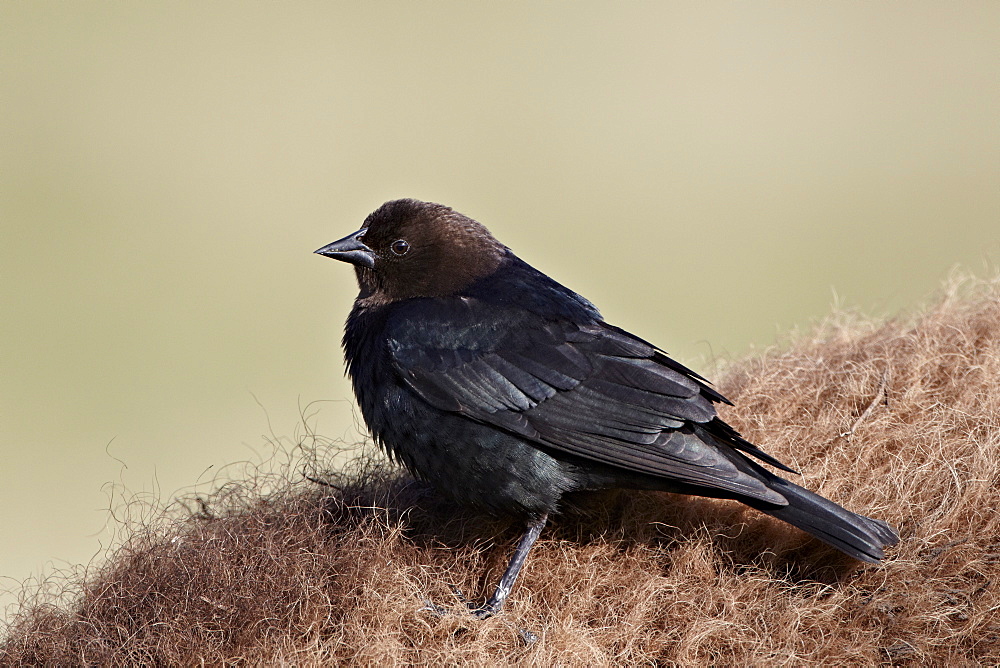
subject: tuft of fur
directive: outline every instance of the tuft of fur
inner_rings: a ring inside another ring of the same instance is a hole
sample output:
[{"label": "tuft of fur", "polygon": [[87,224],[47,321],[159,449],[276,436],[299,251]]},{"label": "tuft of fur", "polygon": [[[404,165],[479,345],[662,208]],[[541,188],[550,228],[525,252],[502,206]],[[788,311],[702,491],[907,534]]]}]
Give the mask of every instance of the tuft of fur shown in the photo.
[{"label": "tuft of fur", "polygon": [[[227,663],[321,665],[339,664],[552,665],[648,664],[675,665],[875,664],[948,665],[1000,663],[1000,411],[1000,281],[952,280],[936,303],[916,316],[879,323],[842,312],[787,344],[729,368],[721,389],[737,403],[723,415],[749,439],[798,470],[809,472],[803,485],[857,511],[882,518],[900,529],[901,540],[880,566],[861,566],[809,536],[738,503],[649,492],[617,492],[577,497],[540,540],[503,614],[484,621],[471,619],[450,584],[478,600],[500,575],[519,528],[457,510],[381,461],[361,459],[322,486],[286,477],[283,485],[262,487],[252,481],[215,499],[198,513],[145,521],[99,568],[66,586],[77,593],[61,604],[39,592],[9,620],[0,650],[2,665],[102,665]],[[440,617],[425,610],[425,599],[456,612]],[[535,632],[539,640],[525,646],[521,628]]]}]

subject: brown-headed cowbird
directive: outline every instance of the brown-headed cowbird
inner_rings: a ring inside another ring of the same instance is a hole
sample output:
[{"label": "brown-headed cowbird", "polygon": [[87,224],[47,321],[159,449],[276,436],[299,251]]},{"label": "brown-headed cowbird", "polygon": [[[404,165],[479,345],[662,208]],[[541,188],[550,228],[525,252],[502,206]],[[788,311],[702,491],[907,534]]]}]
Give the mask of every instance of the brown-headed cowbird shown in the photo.
[{"label": "brown-headed cowbird", "polygon": [[799,528],[857,559],[873,563],[884,557],[882,548],[899,540],[887,523],[857,514],[769,472],[754,460],[794,472],[750,443],[717,416],[714,403],[730,403],[701,377],[651,344],[605,321],[589,301],[522,261],[476,221],[443,205],[403,199],[386,203],[366,218],[363,228],[315,252],[354,265],[360,289],[343,336],[348,371],[362,414],[376,441],[415,474],[461,503],[527,519],[527,529],[494,595],[474,612],[483,617],[499,611],[549,514],[558,510],[561,496],[570,491],[615,488],[658,490],[717,498],[734,499]]}]

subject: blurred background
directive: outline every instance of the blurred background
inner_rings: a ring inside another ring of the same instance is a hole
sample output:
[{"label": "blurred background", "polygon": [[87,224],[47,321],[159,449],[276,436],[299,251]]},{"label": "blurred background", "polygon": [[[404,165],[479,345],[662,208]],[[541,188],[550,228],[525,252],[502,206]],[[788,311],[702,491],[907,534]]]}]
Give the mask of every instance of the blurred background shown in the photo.
[{"label": "blurred background", "polygon": [[91,560],[108,541],[108,510],[127,493],[169,499],[177,490],[212,480],[226,463],[268,457],[267,439],[300,434],[303,410],[312,403],[310,426],[327,437],[354,440],[358,429],[338,341],[356,289],[351,268],[310,253],[356,228],[384,200],[407,196],[445,203],[480,220],[525,259],[596,302],[609,320],[651,340],[700,371],[772,344],[791,328],[817,321],[836,303],[881,316],[916,306],[957,266],[987,276],[1000,256],[1000,2],[888,3],[469,3],[3,2],[0,6],[0,517],[0,586],[10,603],[20,580]]}]

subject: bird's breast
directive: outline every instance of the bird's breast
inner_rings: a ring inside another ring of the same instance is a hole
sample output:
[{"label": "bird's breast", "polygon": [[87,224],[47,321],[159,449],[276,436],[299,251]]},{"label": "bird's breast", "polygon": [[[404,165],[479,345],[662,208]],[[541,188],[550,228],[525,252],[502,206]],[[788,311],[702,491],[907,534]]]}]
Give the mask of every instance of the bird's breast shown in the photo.
[{"label": "bird's breast", "polygon": [[561,462],[517,436],[469,419],[461,414],[442,410],[427,403],[407,386],[392,363],[387,340],[377,321],[363,315],[350,319],[343,341],[349,374],[362,415],[375,440],[417,477],[425,480],[460,504],[478,506],[496,514],[535,515],[555,510],[562,494],[576,486],[572,471]]}]

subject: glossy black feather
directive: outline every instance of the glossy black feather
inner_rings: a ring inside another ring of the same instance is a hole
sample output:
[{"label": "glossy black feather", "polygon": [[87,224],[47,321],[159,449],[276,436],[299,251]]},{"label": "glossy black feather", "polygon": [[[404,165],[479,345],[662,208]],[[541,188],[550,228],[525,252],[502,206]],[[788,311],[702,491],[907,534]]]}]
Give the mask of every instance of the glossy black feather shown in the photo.
[{"label": "glossy black feather", "polygon": [[[622,330],[605,327],[595,309],[579,301],[574,320],[556,315],[548,305],[514,298],[522,286],[548,282],[543,276],[511,256],[484,286],[472,285],[466,294],[454,297],[413,300],[393,310],[387,324],[387,338],[394,366],[406,385],[430,405],[509,431],[536,444],[627,471],[734,493],[780,505],[784,499],[696,436],[676,431],[689,423],[710,424],[718,417],[703,381],[661,361],[666,356]],[[537,293],[562,298],[559,290],[551,288]],[[440,333],[451,327],[454,335],[444,340]],[[499,290],[511,285],[510,294]]]},{"label": "glossy black feather", "polygon": [[[898,540],[887,524],[856,514],[772,474],[750,457],[787,471],[792,470],[751,444],[717,416],[714,403],[730,403],[704,379],[648,342],[606,322],[589,301],[521,261],[476,222],[439,205],[401,199],[373,213],[359,232],[320,250],[357,264],[361,293],[348,320],[344,341],[348,369],[363,415],[377,441],[415,473],[458,500],[495,511],[545,518],[568,491],[617,487],[656,489],[738,500],[803,529],[852,556],[869,561],[882,558],[882,547]],[[389,246],[402,237],[413,250],[411,258],[395,257]]]}]

